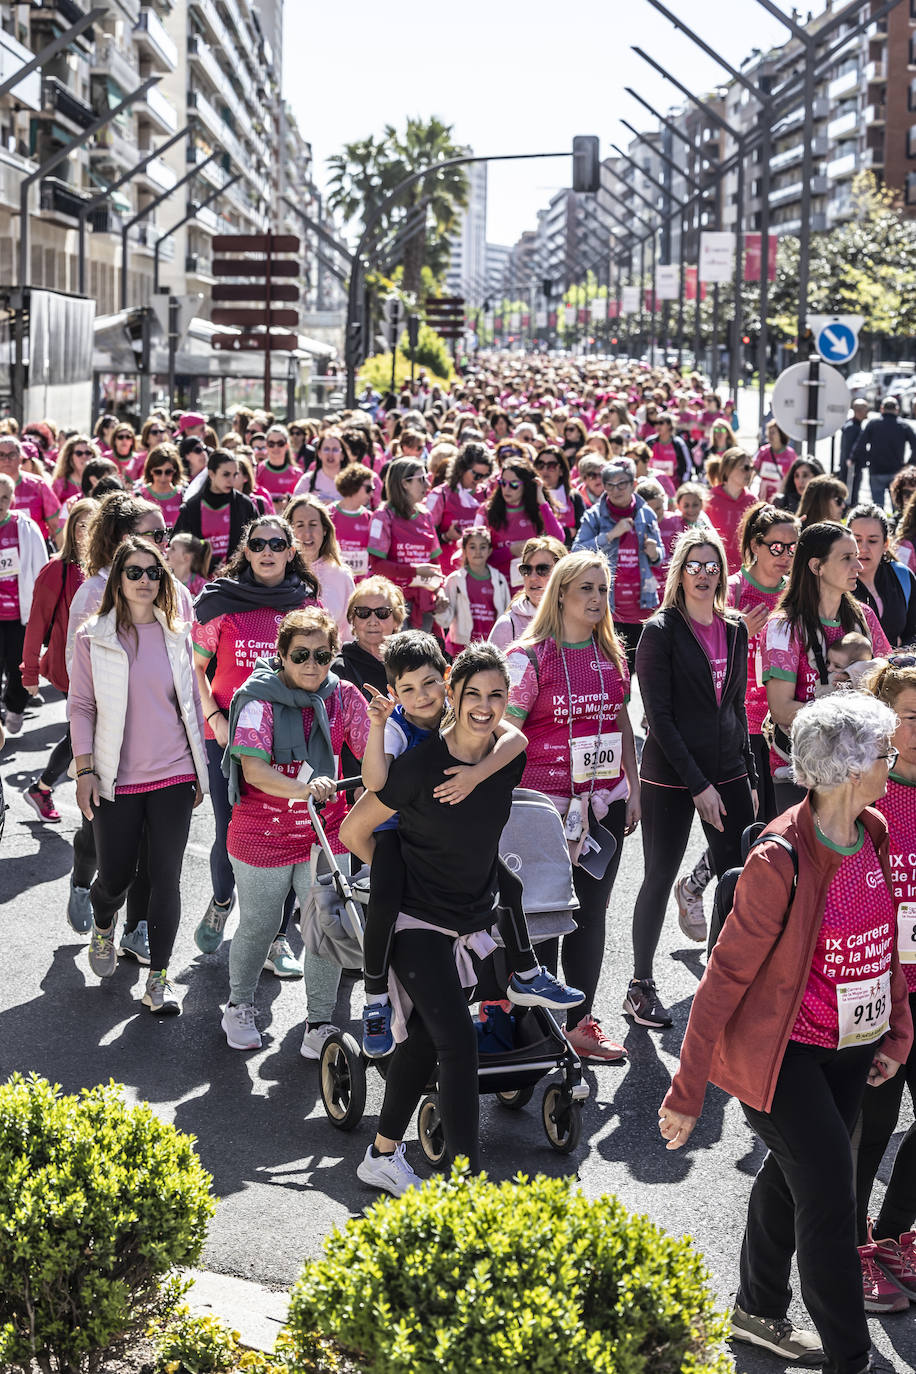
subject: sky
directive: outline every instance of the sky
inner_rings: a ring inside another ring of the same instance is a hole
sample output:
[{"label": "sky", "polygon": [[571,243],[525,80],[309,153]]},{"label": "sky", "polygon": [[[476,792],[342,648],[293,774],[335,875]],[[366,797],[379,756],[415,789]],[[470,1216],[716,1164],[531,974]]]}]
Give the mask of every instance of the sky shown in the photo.
[{"label": "sky", "polygon": [[[455,140],[481,155],[570,150],[575,134],[598,134],[602,157],[610,155],[612,142],[625,148],[632,136],[618,121],[622,117],[642,131],[656,122],[623,88],[629,84],[662,113],[684,97],[630,49],[640,45],[697,96],[706,93],[727,75],[645,0],[594,0],[549,4],[542,0],[464,0],[454,7],[406,0],[389,9],[367,0],[351,0],[343,9],[325,0],[286,0],[284,11],[284,92],[313,151],[317,183],[325,185],[327,157],[347,142],[379,132],[387,122],[401,128],[408,116],[438,116],[453,126]],[[487,241],[511,245],[524,229],[536,227],[536,214],[560,187],[571,185],[571,159],[556,159],[489,166]],[[764,49],[788,36],[783,24],[753,0],[670,0],[666,6],[735,68],[756,47]],[[785,0],[777,0],[784,13],[792,8]],[[811,0],[816,13],[824,0]]]}]

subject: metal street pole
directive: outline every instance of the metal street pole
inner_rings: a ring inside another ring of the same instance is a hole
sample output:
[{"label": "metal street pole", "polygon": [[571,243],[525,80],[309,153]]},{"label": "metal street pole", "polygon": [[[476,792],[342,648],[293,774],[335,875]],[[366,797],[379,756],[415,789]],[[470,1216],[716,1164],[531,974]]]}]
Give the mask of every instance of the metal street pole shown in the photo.
[{"label": "metal street pole", "polygon": [[242,173],[237,173],[232,176],[220,187],[214,190],[203,200],[199,203],[191,206],[183,217],[157,238],[154,244],[154,259],[153,290],[154,294],[158,294],[159,288],[160,249],[163,241],[190,221],[196,218],[200,211],[207,208],[214,202],[220,198],[227,189],[241,179]]},{"label": "metal street pole", "polygon": [[31,74],[42,68],[66,48],[89,27],[108,13],[105,5],[94,7],[73,24],[68,26],[58,37],[44,47],[28,62],[0,84],[0,97],[5,96]]}]

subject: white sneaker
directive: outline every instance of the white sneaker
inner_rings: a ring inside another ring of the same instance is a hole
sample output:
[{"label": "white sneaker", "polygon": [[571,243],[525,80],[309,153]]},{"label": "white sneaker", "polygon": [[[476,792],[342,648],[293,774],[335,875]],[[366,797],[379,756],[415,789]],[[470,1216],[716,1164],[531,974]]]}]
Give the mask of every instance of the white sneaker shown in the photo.
[{"label": "white sneaker", "polygon": [[370,1145],[363,1159],[357,1167],[357,1176],[362,1182],[390,1193],[395,1197],[399,1197],[412,1187],[422,1186],[423,1180],[414,1172],[406,1159],[405,1146],[403,1142],[396,1147],[393,1155],[379,1155],[373,1158]]},{"label": "white sneaker", "polygon": [[687,887],[688,877],[680,877],[674,886],[674,894],[678,910],[678,923],[682,932],[688,939],[700,943],[706,943],[708,932],[702,895],[693,892]]},{"label": "white sneaker", "polygon": [[256,1025],[254,1004],[246,1004],[232,1005],[227,1003],[221,1022],[221,1027],[226,1035],[228,1046],[238,1050],[255,1050],[261,1048],[262,1040]]},{"label": "white sneaker", "polygon": [[310,1029],[307,1025],[299,1052],[305,1059],[316,1060],[320,1059],[324,1043],[330,1036],[339,1032],[339,1028],[330,1023]]}]

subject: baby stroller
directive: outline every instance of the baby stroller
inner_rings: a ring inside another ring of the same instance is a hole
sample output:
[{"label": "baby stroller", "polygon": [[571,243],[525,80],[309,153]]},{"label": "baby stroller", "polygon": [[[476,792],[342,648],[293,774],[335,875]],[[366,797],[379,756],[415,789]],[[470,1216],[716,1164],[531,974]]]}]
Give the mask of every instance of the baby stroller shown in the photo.
[{"label": "baby stroller", "polygon": [[[492,1013],[504,1036],[493,1053],[481,1046],[478,1080],[480,1093],[492,1093],[506,1110],[520,1110],[529,1102],[539,1081],[551,1074],[542,1099],[542,1121],[549,1145],[560,1153],[572,1153],[580,1140],[582,1104],[589,1095],[578,1056],[568,1043],[551,1011],[542,1007],[513,1007],[511,1015]],[[533,945],[575,930],[572,912],[578,907],[562,820],[553,805],[540,793],[516,788],[509,820],[500,839],[500,856],[523,884],[525,909]],[[300,926],[306,947],[349,968],[362,964],[363,907],[368,899],[368,869],[348,878],[331,850],[315,803],[310,799],[307,805],[319,848],[313,857],[313,889]],[[319,1065],[320,1092],[328,1120],[340,1130],[351,1130],[359,1123],[365,1110],[367,1065],[373,1064],[384,1077],[388,1060],[367,1060],[353,1035],[339,1030],[325,1040]],[[447,1155],[434,1082],[418,1109],[418,1135],[423,1155],[432,1166],[442,1166]],[[504,999],[508,972],[503,951],[499,949],[479,965],[475,1000]],[[352,779],[338,782],[338,792],[359,785]]]}]

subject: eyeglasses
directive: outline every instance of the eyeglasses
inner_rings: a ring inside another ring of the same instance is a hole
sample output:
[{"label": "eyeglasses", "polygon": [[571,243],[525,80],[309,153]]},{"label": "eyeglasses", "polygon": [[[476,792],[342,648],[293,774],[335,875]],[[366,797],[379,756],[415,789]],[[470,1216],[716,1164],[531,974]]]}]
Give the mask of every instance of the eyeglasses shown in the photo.
[{"label": "eyeglasses", "polygon": [[472,468],[473,476],[480,480],[484,480],[490,476],[490,469],[483,470],[473,469]]},{"label": "eyeglasses", "polygon": [[[114,437],[116,442],[123,440],[133,441],[134,436],[130,433],[117,433]],[[166,431],[158,431],[163,433]],[[150,431],[151,434],[153,431]]]},{"label": "eyeglasses", "polygon": [[143,532],[137,536],[146,539],[150,539],[158,546],[167,540],[170,530],[164,527],[160,527],[150,531]]},{"label": "eyeglasses", "polygon": [[715,561],[701,562],[697,560],[691,560],[684,563],[684,571],[692,576],[697,576],[703,571],[710,576],[715,576],[719,574],[721,570],[719,562]]},{"label": "eyeglasses", "polygon": [[535,564],[519,563],[519,572],[522,577],[527,577],[534,575],[543,578],[549,577],[556,563],[541,563]]},{"label": "eyeglasses", "polygon": [[604,486],[609,491],[620,490],[633,484],[633,478],[628,478],[612,481],[605,481]]},{"label": "eyeglasses", "polygon": [[278,536],[267,539],[256,537],[250,538],[247,543],[247,548],[254,553],[261,553],[268,547],[272,552],[279,553],[290,548],[290,543],[284,538]]},{"label": "eyeglasses", "polygon": [[386,606],[378,608],[363,606],[354,607],[353,613],[357,619],[365,621],[374,616],[381,621],[387,621],[393,614],[391,607]]},{"label": "eyeglasses", "polygon": [[290,651],[288,658],[296,666],[308,662],[312,657],[317,665],[326,666],[332,661],[333,655],[332,651],[328,649],[319,649],[300,648]]},{"label": "eyeglasses", "polygon": [[160,476],[173,477],[177,476],[176,470],[171,466],[152,468],[151,473],[152,476]]},{"label": "eyeglasses", "polygon": [[916,667],[916,655],[910,654],[892,654],[887,657],[887,661],[890,666],[895,669],[900,669]]},{"label": "eyeglasses", "polygon": [[768,549],[774,557],[779,557],[785,554],[794,555],[797,545],[795,541],[788,543],[782,541],[776,540],[769,542],[760,539],[760,545]]},{"label": "eyeglasses", "polygon": [[499,486],[505,489],[512,490],[517,490],[522,486],[522,482],[519,480],[513,480],[500,478],[499,481]]},{"label": "eyeglasses", "polygon": [[146,567],[142,567],[138,565],[129,565],[124,570],[124,574],[129,581],[138,582],[145,576],[153,583],[158,583],[163,575],[163,569],[159,566],[154,564]]},{"label": "eyeglasses", "polygon": [[287,444],[287,440],[267,440],[265,445],[269,448],[285,448]]},{"label": "eyeglasses", "polygon": [[558,469],[560,465],[556,460],[536,460],[534,465],[537,470],[554,469]]},{"label": "eyeglasses", "polygon": [[889,747],[888,751],[884,754],[878,756],[878,758],[886,761],[889,772],[893,769],[899,757],[899,750],[893,747]]}]

